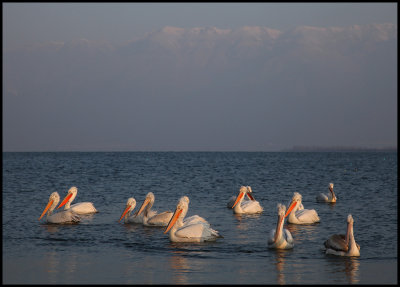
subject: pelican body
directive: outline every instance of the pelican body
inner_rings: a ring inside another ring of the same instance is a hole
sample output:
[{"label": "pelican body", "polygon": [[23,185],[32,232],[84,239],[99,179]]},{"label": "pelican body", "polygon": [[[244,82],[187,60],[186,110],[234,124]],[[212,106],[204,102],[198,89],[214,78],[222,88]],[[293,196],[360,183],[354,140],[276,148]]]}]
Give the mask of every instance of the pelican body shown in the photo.
[{"label": "pelican body", "polygon": [[268,240],[268,246],[269,248],[278,249],[290,249],[294,247],[294,242],[291,234],[289,230],[283,228],[285,216],[286,206],[279,203],[277,207],[278,211],[278,217],[276,229],[271,230],[270,236]]},{"label": "pelican body", "polygon": [[299,209],[299,206],[301,206],[302,196],[298,192],[294,192],[290,205],[285,216],[285,217],[289,216],[288,218],[288,222],[294,224],[308,224],[315,223],[320,221],[320,219],[317,213],[313,208],[312,210],[306,209]]},{"label": "pelican body", "polygon": [[158,215],[156,211],[150,210],[154,203],[155,199],[154,193],[150,192],[146,195],[146,197],[144,201],[139,210],[135,216],[143,214],[143,225],[150,226],[167,226],[172,217],[173,213],[173,212],[169,211],[165,211],[159,214]]},{"label": "pelican body", "polygon": [[[251,192],[252,192],[250,187],[241,186],[240,190],[235,202],[232,207],[233,208],[233,212],[237,214],[251,214],[260,213],[264,210],[263,209],[258,201],[257,201],[252,197]],[[252,200],[243,201],[245,195],[246,195]]]},{"label": "pelican body", "polygon": [[39,219],[39,220],[47,213],[46,219],[47,223],[58,224],[72,224],[79,223],[80,221],[80,217],[71,210],[66,210],[58,212],[53,214],[53,212],[60,200],[60,195],[56,192],[54,192],[50,195],[49,200],[47,205],[43,211]]},{"label": "pelican body", "polygon": [[143,223],[143,217],[142,215],[138,216],[134,215],[131,215],[132,212],[136,206],[136,200],[132,197],[130,198],[128,198],[125,209],[124,210],[119,220],[120,222],[124,217],[124,223],[126,224],[135,223],[139,224]]},{"label": "pelican body", "polygon": [[329,183],[329,194],[326,194],[322,193],[318,194],[316,198],[317,202],[322,202],[335,203],[337,199],[333,190],[334,183]]},{"label": "pelican body", "polygon": [[197,216],[191,216],[188,221],[183,220],[186,215],[188,210],[189,200],[188,196],[184,196],[180,198],[175,211],[173,215],[164,232],[165,233],[169,232],[169,237],[171,242],[196,242],[213,241],[222,236],[220,236],[218,232],[210,227],[210,224],[201,217]]},{"label": "pelican body", "polygon": [[92,202],[82,202],[71,205],[71,203],[75,198],[77,194],[78,190],[77,187],[71,187],[68,192],[66,196],[58,207],[57,209],[65,205],[64,210],[66,210],[71,209],[74,213],[79,214],[89,214],[96,213],[98,212],[94,206]]},{"label": "pelican body", "polygon": [[352,216],[350,213],[347,218],[347,230],[346,235],[342,234],[336,234],[332,235],[329,239],[324,242],[324,245],[326,249],[326,254],[329,254],[341,256],[360,256],[360,246],[355,241],[354,236],[353,225],[354,221]]}]

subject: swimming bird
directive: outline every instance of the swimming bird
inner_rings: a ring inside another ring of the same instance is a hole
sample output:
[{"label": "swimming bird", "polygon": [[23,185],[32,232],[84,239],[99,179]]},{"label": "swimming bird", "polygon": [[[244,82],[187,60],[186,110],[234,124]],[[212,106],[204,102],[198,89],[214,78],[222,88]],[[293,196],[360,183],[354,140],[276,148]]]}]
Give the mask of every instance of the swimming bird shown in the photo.
[{"label": "swimming bird", "polygon": [[294,247],[294,242],[291,234],[289,230],[283,228],[285,216],[286,206],[282,204],[279,203],[277,206],[278,212],[278,218],[277,222],[276,229],[271,230],[269,239],[268,240],[268,246],[269,248],[280,249],[290,249]]},{"label": "swimming bird", "polygon": [[[249,190],[249,187],[241,186],[239,193],[235,202],[232,207],[233,208],[233,212],[237,214],[252,214],[259,213],[263,211],[263,209],[258,201],[255,200],[251,195],[251,187]],[[243,202],[244,195],[246,195],[247,194],[251,199],[252,200],[244,201]]]},{"label": "swimming bird", "polygon": [[302,199],[302,197],[300,193],[296,192],[295,191],[290,204],[285,216],[286,218],[289,214],[288,222],[294,224],[308,224],[317,222],[321,221],[316,211],[313,208],[312,210],[306,209],[299,210],[299,207],[301,203]]},{"label": "swimming bird", "polygon": [[194,217],[190,217],[193,219],[185,221],[183,220],[186,215],[188,210],[189,200],[188,196],[182,196],[179,200],[175,211],[166,229],[165,228],[164,234],[169,231],[169,235],[170,241],[175,242],[196,242],[213,241],[222,236],[219,235],[218,231],[212,229],[207,221],[199,221],[200,216]]},{"label": "swimming bird", "polygon": [[98,212],[93,203],[91,202],[82,202],[71,205],[71,203],[75,198],[77,194],[78,190],[77,187],[73,186],[69,190],[66,196],[60,204],[57,209],[65,205],[64,210],[66,210],[71,209],[74,213],[79,214],[89,214],[96,213]]},{"label": "swimming bird", "polygon": [[[227,208],[232,208],[237,198],[237,196],[232,196],[229,200],[227,204]],[[247,197],[251,200],[254,200],[254,198],[251,193],[252,193],[251,187],[249,186],[247,186],[247,187],[249,191],[249,193],[246,193]]]},{"label": "swimming bird", "polygon": [[47,213],[46,221],[49,223],[60,224],[70,224],[79,223],[80,221],[80,217],[71,210],[66,210],[55,213],[53,213],[54,210],[60,200],[60,196],[59,196],[58,192],[54,192],[50,195],[49,200],[47,205],[43,211],[39,219],[39,220]]},{"label": "swimming bird", "polygon": [[324,242],[324,246],[326,247],[326,254],[329,254],[341,256],[360,256],[360,248],[359,244],[355,242],[353,229],[354,219],[350,213],[347,218],[347,230],[346,235],[342,234],[336,234],[332,235],[329,239]]},{"label": "swimming bird", "polygon": [[322,193],[318,194],[316,198],[317,202],[324,202],[335,203],[337,199],[333,190],[334,183],[329,183],[329,189],[330,193],[328,194],[326,194]]},{"label": "swimming bird", "polygon": [[143,212],[143,225],[150,226],[167,226],[174,212],[170,211],[165,211],[161,213],[157,214],[157,212],[150,209],[153,205],[155,200],[155,195],[151,192],[149,192],[146,196],[146,197],[138,212],[134,215],[136,216],[141,215]]},{"label": "swimming bird", "polygon": [[119,220],[120,222],[124,217],[124,223],[128,224],[129,223],[143,223],[143,216],[141,215],[139,216],[131,215],[131,213],[134,209],[136,206],[136,200],[132,197],[127,199],[126,207]]}]

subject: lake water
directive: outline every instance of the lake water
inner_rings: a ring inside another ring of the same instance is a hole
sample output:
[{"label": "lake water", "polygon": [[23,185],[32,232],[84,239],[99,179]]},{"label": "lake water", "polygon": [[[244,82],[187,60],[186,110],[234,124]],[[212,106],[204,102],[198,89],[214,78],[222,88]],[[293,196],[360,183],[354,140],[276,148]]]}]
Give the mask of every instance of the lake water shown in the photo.
[{"label": "lake water", "polygon": [[[397,284],[398,207],[397,202],[397,152],[340,152],[336,153],[324,152],[264,152],[109,152],[3,153],[3,283],[8,284],[318,284]],[[136,211],[150,190],[155,194],[154,210],[161,212],[167,210],[174,211],[179,198],[185,194],[191,199],[187,216],[198,214],[205,218],[223,237],[214,242],[200,243],[171,243],[163,227],[148,227],[132,224],[120,224],[118,220],[129,197],[134,197],[137,202]],[[277,203],[287,204],[295,191],[302,194],[304,208],[318,211],[321,222],[313,225],[301,226],[284,223],[291,232],[296,244],[292,250],[280,251],[267,249],[269,231],[275,228],[277,215]],[[83,217],[81,223],[76,225],[47,225],[44,218],[38,221],[51,193],[57,190],[62,200],[71,186],[78,186],[78,194],[74,202],[92,201],[100,213]],[[333,233],[345,233],[348,213],[353,214],[355,239],[361,246],[361,256],[357,258],[346,258],[324,255],[323,242]],[[255,199],[265,208],[263,214],[237,216],[226,205],[228,198],[237,194],[241,185],[251,185]],[[320,192],[328,193],[328,182],[333,182],[338,201],[333,205],[316,202],[315,197]]]}]

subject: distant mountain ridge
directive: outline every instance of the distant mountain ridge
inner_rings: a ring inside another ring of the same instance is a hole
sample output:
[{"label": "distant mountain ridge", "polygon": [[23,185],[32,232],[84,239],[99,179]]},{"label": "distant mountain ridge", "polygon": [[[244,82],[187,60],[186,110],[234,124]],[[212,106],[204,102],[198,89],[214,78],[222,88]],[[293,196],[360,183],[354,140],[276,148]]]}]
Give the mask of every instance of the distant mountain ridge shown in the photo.
[{"label": "distant mountain ridge", "polygon": [[[62,138],[66,145],[74,144],[73,139],[64,137],[61,127],[75,128],[85,135],[89,131],[95,133],[101,140],[104,128],[111,128],[118,138],[136,137],[139,148],[147,149],[147,142],[159,142],[158,135],[166,135],[180,139],[182,145],[195,140],[194,149],[205,146],[209,149],[223,150],[226,138],[235,145],[230,149],[240,150],[252,140],[252,150],[278,149],[289,144],[294,145],[299,142],[309,145],[329,146],[333,143],[348,146],[358,142],[374,145],[391,146],[397,138],[397,25],[385,23],[344,27],[318,27],[302,26],[282,31],[265,27],[244,26],[238,29],[222,29],[214,27],[183,28],[167,26],[121,44],[98,42],[83,38],[71,41],[42,43],[10,51],[3,51],[3,107],[3,122],[12,122],[28,135],[32,126],[48,126],[48,133]],[[11,125],[4,125],[4,139],[16,137]],[[106,116],[110,114],[118,121],[118,129],[114,128]],[[126,130],[135,132],[125,134]]]}]

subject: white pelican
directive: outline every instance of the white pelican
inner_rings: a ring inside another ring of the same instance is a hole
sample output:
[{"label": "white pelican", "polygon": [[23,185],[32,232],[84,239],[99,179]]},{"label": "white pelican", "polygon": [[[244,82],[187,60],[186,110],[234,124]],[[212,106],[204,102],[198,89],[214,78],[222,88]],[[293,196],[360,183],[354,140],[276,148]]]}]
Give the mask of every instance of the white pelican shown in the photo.
[{"label": "white pelican", "polygon": [[[236,202],[237,196],[232,196],[229,200],[227,204],[227,208],[232,208],[235,202]],[[254,198],[251,193],[252,193],[251,187],[249,186],[247,186],[247,187],[249,191],[250,192],[246,193],[247,197],[251,200],[254,200]]]},{"label": "white pelican", "polygon": [[276,229],[271,230],[270,236],[268,242],[268,246],[269,248],[280,249],[290,249],[294,247],[294,242],[291,234],[289,230],[283,228],[285,216],[286,206],[279,203],[277,206],[278,212],[278,219]]},{"label": "white pelican", "polygon": [[167,226],[174,212],[170,211],[165,211],[159,214],[158,215],[156,211],[150,210],[154,203],[155,199],[154,193],[150,192],[146,195],[146,197],[138,212],[134,216],[141,215],[143,211],[143,225],[150,226]]},{"label": "white pelican", "polygon": [[119,220],[120,222],[124,217],[124,223],[143,223],[143,217],[141,214],[140,216],[130,215],[131,213],[134,209],[136,205],[136,201],[133,197],[127,199],[126,207]]},{"label": "white pelican", "polygon": [[175,211],[167,227],[163,233],[167,233],[169,230],[169,235],[170,241],[175,242],[197,242],[212,241],[217,239],[215,238],[221,237],[218,232],[212,229],[207,221],[204,222],[198,219],[203,218],[197,216],[191,217],[192,219],[185,222],[183,219],[186,215],[188,210],[189,200],[188,196],[184,196],[180,198]]},{"label": "white pelican", "polygon": [[353,229],[353,225],[354,221],[352,216],[350,213],[347,218],[347,230],[346,235],[342,234],[336,234],[332,235],[329,239],[324,242],[326,249],[326,254],[331,254],[341,256],[360,256],[360,245],[355,242]]},{"label": "white pelican", "polygon": [[92,202],[82,202],[71,205],[70,205],[73,200],[74,200],[76,196],[78,191],[77,187],[73,186],[69,190],[66,196],[58,207],[57,209],[65,205],[64,210],[66,210],[71,209],[74,213],[79,214],[89,214],[98,212],[94,206]]},{"label": "white pelican", "polygon": [[329,189],[330,193],[328,194],[321,193],[317,195],[316,200],[319,202],[326,202],[335,203],[337,199],[333,190],[334,183],[329,183]]},{"label": "white pelican", "polygon": [[[237,214],[250,214],[259,213],[263,211],[263,209],[258,201],[257,201],[251,196],[249,188],[244,186],[241,186],[239,193],[235,202],[232,207],[233,208],[233,212]],[[245,201],[243,203],[243,199],[246,194],[251,198],[251,200]]]},{"label": "white pelican", "polygon": [[300,206],[302,199],[302,195],[295,191],[290,204],[285,216],[286,218],[289,214],[288,222],[294,224],[308,224],[317,222],[321,221],[316,211],[313,208],[312,210],[306,209],[299,210],[299,206]]},{"label": "white pelican", "polygon": [[48,223],[61,224],[68,224],[79,223],[80,221],[80,217],[70,210],[66,210],[58,212],[53,214],[53,211],[59,202],[60,201],[60,197],[58,193],[54,192],[50,195],[49,200],[47,205],[43,211],[39,219],[40,220],[44,215],[47,211],[47,215],[46,219]]}]

